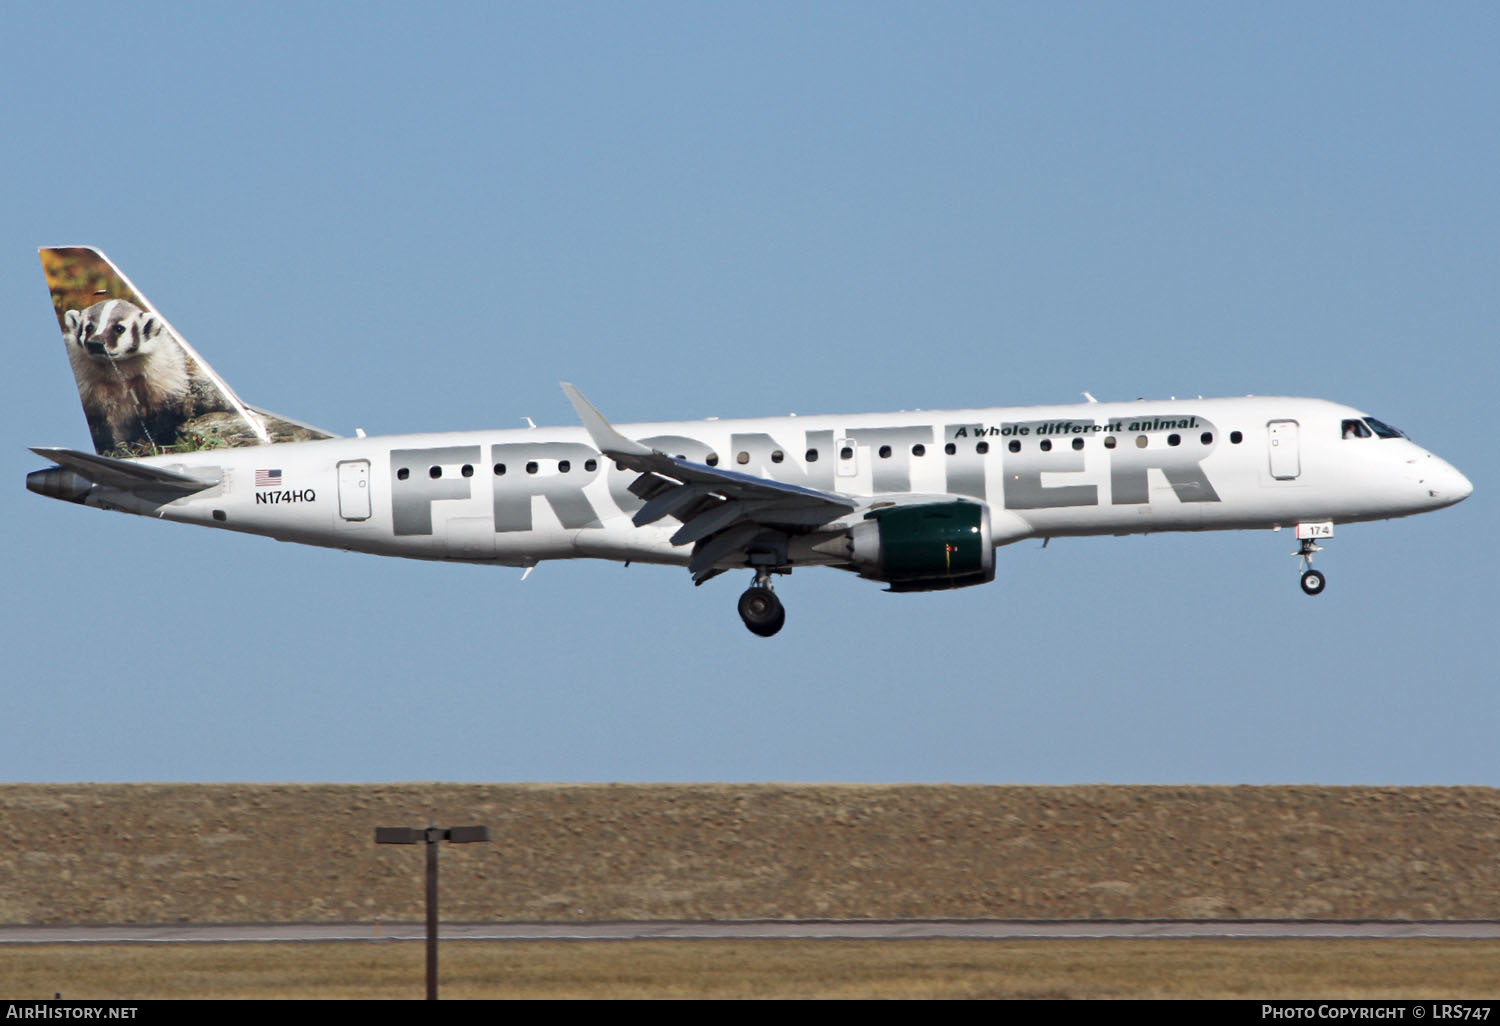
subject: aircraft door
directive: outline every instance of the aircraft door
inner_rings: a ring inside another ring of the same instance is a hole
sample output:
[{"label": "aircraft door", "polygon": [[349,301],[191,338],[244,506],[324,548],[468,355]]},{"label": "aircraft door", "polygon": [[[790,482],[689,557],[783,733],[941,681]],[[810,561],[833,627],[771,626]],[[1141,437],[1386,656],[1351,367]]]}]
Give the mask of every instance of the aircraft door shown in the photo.
[{"label": "aircraft door", "polygon": [[837,477],[851,477],[856,475],[858,471],[858,447],[854,439],[840,438],[835,441],[837,461]]},{"label": "aircraft door", "polygon": [[1295,480],[1300,474],[1299,427],[1298,422],[1290,420],[1268,422],[1269,463],[1271,476],[1277,480]]},{"label": "aircraft door", "polygon": [[369,484],[369,461],[365,460],[339,462],[337,467],[338,473],[339,507],[341,518],[350,521],[361,521],[369,519],[371,515],[371,506]]}]

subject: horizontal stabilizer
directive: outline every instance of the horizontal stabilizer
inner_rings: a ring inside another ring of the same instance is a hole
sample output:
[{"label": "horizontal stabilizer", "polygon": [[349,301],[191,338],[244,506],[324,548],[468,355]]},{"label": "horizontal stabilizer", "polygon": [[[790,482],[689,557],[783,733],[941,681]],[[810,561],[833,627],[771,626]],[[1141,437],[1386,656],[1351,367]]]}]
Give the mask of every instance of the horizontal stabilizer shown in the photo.
[{"label": "horizontal stabilizer", "polygon": [[168,501],[204,490],[217,484],[217,480],[203,480],[135,461],[116,459],[59,447],[34,447],[30,450],[92,483],[108,488],[134,492],[145,492]]}]

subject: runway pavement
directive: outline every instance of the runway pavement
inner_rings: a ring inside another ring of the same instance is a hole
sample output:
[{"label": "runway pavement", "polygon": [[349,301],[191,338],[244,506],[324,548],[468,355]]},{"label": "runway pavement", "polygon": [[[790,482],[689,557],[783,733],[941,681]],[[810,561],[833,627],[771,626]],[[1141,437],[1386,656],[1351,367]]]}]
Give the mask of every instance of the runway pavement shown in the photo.
[{"label": "runway pavement", "polygon": [[[470,940],[538,941],[543,940],[856,939],[873,940],[953,939],[1003,940],[1124,938],[1133,939],[1301,939],[1324,938],[1365,939],[1441,938],[1446,939],[1500,939],[1500,921],[1118,920],[931,920],[836,920],[828,921],[597,922],[561,923],[443,923],[439,938],[449,941]],[[425,939],[423,923],[356,923],[242,924],[174,924],[95,926],[0,926],[0,944],[53,943],[186,943],[402,941]]]}]

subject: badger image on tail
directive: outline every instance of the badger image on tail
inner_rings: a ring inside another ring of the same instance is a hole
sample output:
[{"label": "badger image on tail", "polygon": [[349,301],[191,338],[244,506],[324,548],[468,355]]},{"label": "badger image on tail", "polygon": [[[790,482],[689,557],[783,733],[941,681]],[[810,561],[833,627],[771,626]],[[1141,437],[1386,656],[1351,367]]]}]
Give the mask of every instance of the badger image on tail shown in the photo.
[{"label": "badger image on tail", "polygon": [[[164,328],[162,321],[124,299],[108,299],[81,310],[63,311],[65,343],[96,449],[114,449],[124,445],[144,443],[154,448],[175,444],[182,427],[199,412],[190,384],[193,364]],[[214,397],[200,388],[198,396],[212,406]]]},{"label": "badger image on tail", "polygon": [[243,403],[102,253],[87,247],[43,248],[42,261],[96,453],[120,458],[212,447],[254,445],[332,437],[326,432],[260,411]]}]

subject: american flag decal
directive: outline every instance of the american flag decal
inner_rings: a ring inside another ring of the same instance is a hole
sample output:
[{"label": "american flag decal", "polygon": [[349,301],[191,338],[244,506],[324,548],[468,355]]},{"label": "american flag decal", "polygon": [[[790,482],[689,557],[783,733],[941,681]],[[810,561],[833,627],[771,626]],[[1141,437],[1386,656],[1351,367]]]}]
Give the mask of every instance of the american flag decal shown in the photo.
[{"label": "american flag decal", "polygon": [[282,484],[282,471],[278,469],[256,469],[255,474],[255,488],[279,488]]}]

